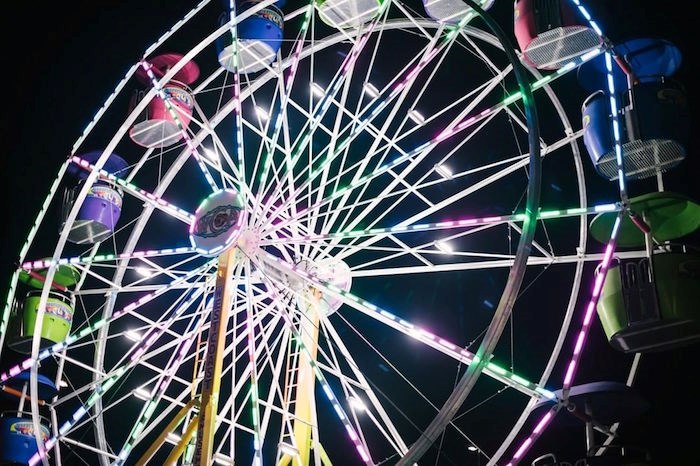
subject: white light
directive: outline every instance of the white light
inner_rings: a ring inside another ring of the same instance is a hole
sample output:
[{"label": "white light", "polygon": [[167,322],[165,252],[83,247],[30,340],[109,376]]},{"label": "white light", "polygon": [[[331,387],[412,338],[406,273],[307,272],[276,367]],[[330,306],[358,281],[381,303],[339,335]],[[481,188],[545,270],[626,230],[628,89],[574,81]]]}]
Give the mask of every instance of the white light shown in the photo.
[{"label": "white light", "polygon": [[368,409],[367,408],[363,401],[358,398],[354,396],[350,396],[348,399],[349,402],[351,407],[357,412],[364,412]]},{"label": "white light", "polygon": [[368,82],[368,83],[365,84],[364,89],[367,94],[372,98],[376,98],[379,94],[378,90],[375,86]]},{"label": "white light", "polygon": [[299,455],[299,453],[298,449],[291,445],[283,442],[279,444],[279,449],[281,452],[286,454],[290,456],[295,456]]},{"label": "white light", "polygon": [[210,160],[215,161],[219,159],[217,152],[209,148],[204,148],[204,153]]},{"label": "white light", "polygon": [[408,117],[412,120],[417,124],[420,125],[424,123],[425,119],[416,109],[412,110],[408,113]]},{"label": "white light", "polygon": [[451,169],[447,166],[443,164],[439,164],[434,166],[434,168],[436,172],[446,179],[452,179],[453,175],[453,173]]},{"label": "white light", "polygon": [[310,85],[312,93],[318,97],[322,97],[325,93],[324,89],[316,83],[312,82]]},{"label": "white light", "polygon": [[153,276],[153,272],[149,269],[144,267],[136,267],[135,269],[138,274],[144,277],[148,278],[152,276]]},{"label": "white light", "polygon": [[261,120],[266,121],[270,118],[267,111],[261,107],[259,106],[255,106],[255,110],[256,114]]},{"label": "white light", "polygon": [[450,254],[454,252],[454,249],[451,244],[446,241],[442,240],[435,242],[435,246],[442,252]]},{"label": "white light", "polygon": [[221,465],[230,466],[234,465],[234,461],[230,458],[222,454],[218,453],[216,453],[213,458],[215,463]]},{"label": "white light", "polygon": [[477,447],[473,445],[469,445],[467,448],[468,450],[472,452],[476,452],[478,449]]},{"label": "white light", "polygon": [[138,388],[133,392],[134,396],[140,399],[147,401],[151,399],[151,392],[143,388]]},{"label": "white light", "polygon": [[181,437],[171,432],[167,434],[166,441],[177,444],[181,439]]},{"label": "white light", "polygon": [[130,340],[137,342],[141,340],[141,335],[137,332],[132,330],[128,330],[124,333],[124,337]]}]

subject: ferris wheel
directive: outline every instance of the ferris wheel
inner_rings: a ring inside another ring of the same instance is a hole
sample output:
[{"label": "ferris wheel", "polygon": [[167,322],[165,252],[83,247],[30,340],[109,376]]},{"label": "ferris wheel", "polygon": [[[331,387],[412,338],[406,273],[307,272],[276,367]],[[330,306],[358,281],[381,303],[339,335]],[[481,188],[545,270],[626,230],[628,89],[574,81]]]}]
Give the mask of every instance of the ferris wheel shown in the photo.
[{"label": "ferris wheel", "polygon": [[[659,351],[697,341],[700,334],[694,309],[698,278],[677,271],[698,263],[697,252],[676,241],[699,228],[700,208],[692,199],[663,190],[631,197],[627,180],[657,178],[683,161],[686,113],[682,90],[669,79],[679,61],[679,51],[664,41],[640,40],[612,45],[582,2],[521,0],[505,6],[493,0],[403,2],[394,0],[258,1],[201,1],[147,49],[125,75],[64,159],[20,254],[2,316],[0,382],[3,390],[2,461],[48,465],[243,464],[247,465],[516,464],[524,460],[557,412],[579,398],[606,399],[625,390],[616,384],[577,385],[576,373],[596,311],[614,352]],[[607,202],[591,203],[588,194],[590,175],[607,179],[612,197]],[[664,126],[642,116],[643,105],[665,112]],[[611,433],[588,419],[588,435]],[[646,288],[628,286],[644,276]],[[595,273],[593,291],[583,285]],[[646,306],[648,293],[661,298]]]}]

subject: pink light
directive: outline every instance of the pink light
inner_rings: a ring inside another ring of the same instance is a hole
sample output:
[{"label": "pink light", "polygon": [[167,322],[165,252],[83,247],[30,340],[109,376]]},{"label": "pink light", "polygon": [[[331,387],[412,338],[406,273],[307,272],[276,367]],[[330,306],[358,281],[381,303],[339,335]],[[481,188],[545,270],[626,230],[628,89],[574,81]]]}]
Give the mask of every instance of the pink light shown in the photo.
[{"label": "pink light", "polygon": [[553,417],[552,412],[550,409],[540,421],[537,425],[533,431],[533,433],[538,434],[540,433]]},{"label": "pink light", "polygon": [[370,460],[369,456],[361,445],[358,444],[356,447],[362,458],[362,460],[368,463]]},{"label": "pink light", "polygon": [[446,221],[444,222],[440,222],[436,224],[436,227],[440,228],[442,227],[446,227],[455,226],[457,222],[453,221]]},{"label": "pink light", "polygon": [[462,129],[466,127],[471,125],[472,123],[476,121],[476,117],[472,116],[464,121],[460,124],[459,124],[457,128],[461,130]]},{"label": "pink light", "polygon": [[572,360],[569,364],[569,365],[564,381],[564,387],[568,387],[570,384],[574,374],[574,370],[576,366],[576,360]]},{"label": "pink light", "polygon": [[582,330],[579,334],[574,350],[574,355],[578,355],[580,352],[583,346],[585,340],[586,334],[586,332]]},{"label": "pink light", "polygon": [[519,459],[521,455],[525,453],[525,452],[532,442],[532,438],[528,437],[514,455],[513,458],[515,459]]},{"label": "pink light", "polygon": [[595,281],[593,291],[593,297],[594,299],[598,298],[599,295],[602,289],[603,279],[604,281],[605,275],[605,270],[603,270],[603,273],[599,273]]},{"label": "pink light", "polygon": [[137,361],[145,351],[145,349],[146,348],[142,347],[138,349],[137,349],[131,357],[131,361]]},{"label": "pink light", "polygon": [[459,225],[467,225],[474,224],[478,221],[475,219],[467,219],[459,221]]},{"label": "pink light", "polygon": [[612,242],[607,245],[603,261],[602,260],[601,266],[607,269],[611,260],[613,251],[613,246]]},{"label": "pink light", "polygon": [[456,132],[454,128],[448,128],[436,136],[435,141],[437,141],[438,142],[448,138],[450,136]]},{"label": "pink light", "polygon": [[583,323],[585,327],[589,326],[593,315],[594,315],[595,303],[594,301],[590,301],[587,307],[584,317],[584,321]]}]

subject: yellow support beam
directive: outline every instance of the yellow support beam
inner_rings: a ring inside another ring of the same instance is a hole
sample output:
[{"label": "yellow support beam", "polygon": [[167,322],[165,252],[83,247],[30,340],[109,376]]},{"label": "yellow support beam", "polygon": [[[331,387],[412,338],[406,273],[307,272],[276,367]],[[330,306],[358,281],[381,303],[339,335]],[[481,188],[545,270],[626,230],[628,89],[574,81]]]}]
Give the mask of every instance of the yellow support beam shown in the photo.
[{"label": "yellow support beam", "polygon": [[219,257],[213,306],[211,313],[210,325],[205,363],[205,372],[201,387],[201,408],[197,432],[199,433],[196,441],[193,462],[194,466],[211,466],[212,460],[214,436],[216,428],[216,419],[225,344],[225,337],[231,303],[231,286],[236,254],[236,248],[230,248],[222,253]]},{"label": "yellow support beam", "polygon": [[197,415],[191,419],[189,424],[184,434],[176,446],[171,452],[164,463],[164,466],[175,466],[178,459],[182,456],[186,449],[188,444],[197,431],[198,419]]},{"label": "yellow support beam", "polygon": [[299,332],[301,336],[301,343],[308,352],[308,357],[301,353],[298,359],[297,383],[295,409],[295,416],[293,424],[295,442],[298,450],[298,457],[293,458],[286,453],[280,460],[279,466],[286,466],[291,462],[296,466],[308,466],[310,462],[313,418],[312,413],[315,385],[315,375],[313,367],[309,359],[316,361],[318,346],[318,337],[320,321],[320,306],[321,292],[315,289],[311,289],[309,295],[309,305],[300,322]]},{"label": "yellow support beam", "polygon": [[136,466],[146,466],[150,460],[165,441],[167,435],[174,431],[175,429],[180,423],[191,409],[199,406],[199,401],[195,399],[192,399],[182,407],[175,416],[167,425],[151,445],[136,463]]}]

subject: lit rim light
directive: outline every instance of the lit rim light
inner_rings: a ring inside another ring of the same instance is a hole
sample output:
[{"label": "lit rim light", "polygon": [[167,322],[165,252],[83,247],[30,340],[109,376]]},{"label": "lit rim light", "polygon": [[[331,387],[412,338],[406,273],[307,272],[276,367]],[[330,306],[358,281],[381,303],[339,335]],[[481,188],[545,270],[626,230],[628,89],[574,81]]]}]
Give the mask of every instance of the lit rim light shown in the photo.
[{"label": "lit rim light", "polygon": [[477,452],[478,450],[478,448],[474,445],[469,445],[467,448],[468,451],[473,452]]},{"label": "lit rim light", "polygon": [[268,111],[261,107],[256,105],[255,108],[255,112],[256,114],[261,120],[266,121],[269,119],[269,115]]},{"label": "lit rim light", "polygon": [[348,396],[348,401],[353,410],[357,412],[364,412],[368,409],[367,408],[365,404],[362,400],[355,396],[350,396],[349,398]]},{"label": "lit rim light", "polygon": [[169,442],[177,444],[181,439],[181,437],[171,432],[170,431],[167,435],[165,440]]},{"label": "lit rim light", "polygon": [[434,168],[436,172],[444,178],[447,179],[452,179],[453,177],[453,173],[451,169],[447,166],[443,164],[436,164]]},{"label": "lit rim light", "polygon": [[295,446],[283,442],[279,444],[279,450],[284,453],[291,456],[295,456],[299,454],[299,453],[298,449],[294,447]]},{"label": "lit rim light", "polygon": [[146,401],[150,400],[152,396],[150,391],[144,388],[137,388],[133,393],[134,396],[138,398]]},{"label": "lit rim light", "polygon": [[310,87],[312,94],[316,96],[321,97],[325,95],[325,91],[324,90],[321,86],[314,82],[310,83]]},{"label": "lit rim light", "polygon": [[368,82],[367,82],[364,87],[365,92],[372,98],[375,98],[379,96],[379,90],[372,84]]},{"label": "lit rim light", "polygon": [[449,254],[450,254],[454,253],[454,249],[450,243],[444,240],[439,240],[434,243],[436,248],[444,253]]},{"label": "lit rim light", "polygon": [[214,463],[227,466],[230,466],[234,464],[234,461],[230,458],[223,455],[219,453],[218,453],[216,454],[215,454],[213,459]]},{"label": "lit rim light", "polygon": [[209,148],[204,148],[203,151],[207,158],[213,161],[215,161],[219,159],[218,153],[214,150]]},{"label": "lit rim light", "polygon": [[140,266],[135,268],[135,271],[140,275],[146,278],[151,278],[154,274],[152,270],[145,267],[140,267]]},{"label": "lit rim light", "polygon": [[141,335],[137,332],[133,330],[128,330],[124,333],[124,337],[135,342],[137,342],[141,340]]},{"label": "lit rim light", "polygon": [[425,119],[423,115],[416,110],[414,109],[408,113],[408,117],[416,123],[416,124],[421,125],[425,122]]}]

